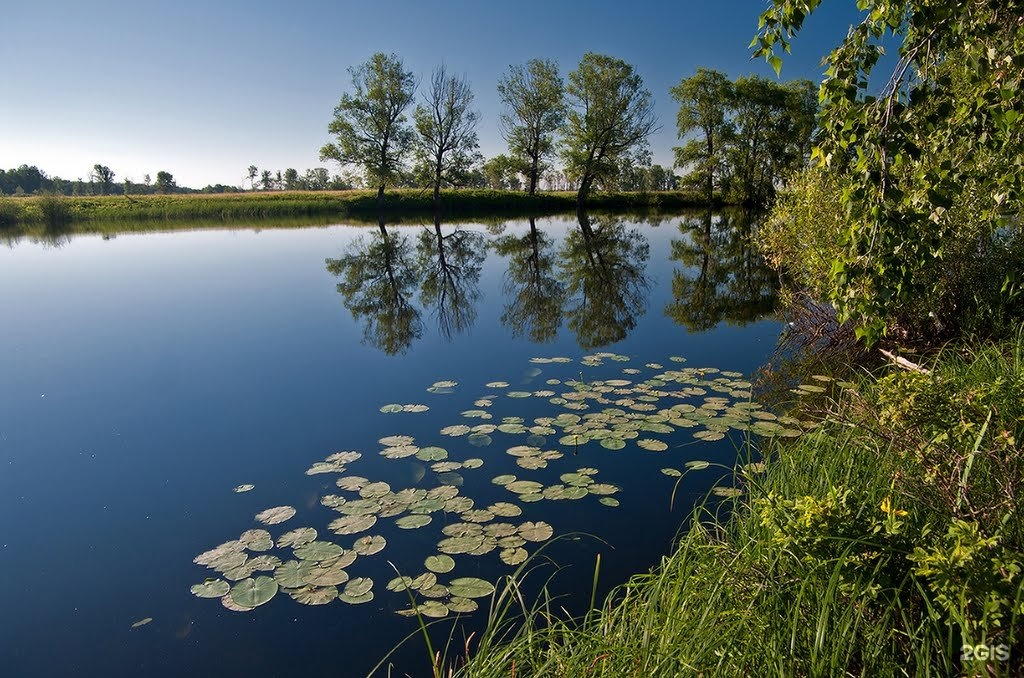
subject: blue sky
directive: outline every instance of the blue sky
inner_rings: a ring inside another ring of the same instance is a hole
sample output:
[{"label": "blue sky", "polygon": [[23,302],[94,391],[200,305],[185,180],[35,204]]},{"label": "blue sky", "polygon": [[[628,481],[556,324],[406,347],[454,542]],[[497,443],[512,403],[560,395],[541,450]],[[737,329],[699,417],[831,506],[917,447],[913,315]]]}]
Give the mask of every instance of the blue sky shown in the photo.
[{"label": "blue sky", "polygon": [[[397,53],[422,80],[439,62],[469,77],[482,118],[479,130],[482,151],[487,157],[506,150],[497,125],[500,106],[494,86],[509,65],[537,57],[556,59],[565,75],[587,50],[611,54],[634,64],[654,97],[662,130],[650,139],[655,161],[670,165],[676,140],[675,107],[667,89],[702,65],[735,76],[753,73],[775,77],[763,60],[751,60],[748,47],[765,0],[638,2],[523,0],[511,4],[461,0],[352,2],[177,1],[157,3],[141,1],[9,0],[3,3],[4,39],[0,43],[0,62],[5,65],[4,93],[0,97],[0,168],[31,164],[67,179],[86,178],[96,162],[110,166],[118,181],[164,170],[172,172],[179,184],[198,187],[211,183],[240,184],[249,163],[272,170],[336,165],[318,161],[318,148],[329,139],[326,128],[336,102],[349,83],[347,69],[378,51]],[[829,3],[810,18],[784,64],[782,78],[821,78],[820,58],[841,39],[858,15],[853,2]]]}]

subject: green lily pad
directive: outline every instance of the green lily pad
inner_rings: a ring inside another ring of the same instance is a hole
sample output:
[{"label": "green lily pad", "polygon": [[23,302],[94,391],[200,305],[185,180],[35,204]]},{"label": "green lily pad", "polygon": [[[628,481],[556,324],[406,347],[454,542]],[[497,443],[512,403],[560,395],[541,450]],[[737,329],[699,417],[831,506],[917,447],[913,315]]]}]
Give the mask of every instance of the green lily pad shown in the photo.
[{"label": "green lily pad", "polygon": [[690,470],[703,470],[709,468],[711,464],[707,461],[701,460],[692,460],[685,463],[685,467]]},{"label": "green lily pad", "polygon": [[407,576],[399,576],[389,581],[386,586],[387,590],[395,592],[401,592],[410,589],[413,579]]},{"label": "green lily pad", "polygon": [[412,444],[414,440],[413,436],[403,435],[392,435],[379,439],[378,443],[386,447],[406,445]]},{"label": "green lily pad", "polygon": [[317,532],[314,528],[306,527],[294,529],[283,534],[277,539],[277,547],[282,548],[300,546],[315,540],[317,536]]},{"label": "green lily pad", "polygon": [[336,482],[337,487],[344,490],[351,491],[357,491],[370,482],[368,479],[360,476],[347,476],[339,478]]},{"label": "green lily pad", "polygon": [[443,448],[431,446],[433,447],[428,447],[420,448],[415,454],[417,458],[423,461],[430,462],[440,461],[448,458],[448,452]]},{"label": "green lily pad", "polygon": [[410,515],[404,516],[395,521],[396,526],[402,529],[415,529],[429,524],[432,520],[431,516],[426,514],[414,514]]},{"label": "green lily pad", "polygon": [[399,404],[388,404],[379,408],[379,411],[383,413],[395,413],[403,411],[403,406]]},{"label": "green lily pad", "polygon": [[232,600],[241,607],[254,608],[266,603],[274,597],[278,591],[279,585],[273,578],[266,576],[259,576],[255,578],[248,578],[238,582],[231,588],[230,593]]},{"label": "green lily pad", "polygon": [[475,433],[467,437],[467,442],[475,447],[482,447],[490,445],[494,440],[489,435],[480,433]]},{"label": "green lily pad", "polygon": [[365,577],[360,577],[349,580],[344,589],[344,594],[354,597],[362,596],[371,591],[373,584],[372,579]]},{"label": "green lily pad", "polygon": [[233,492],[238,493],[244,493],[250,491],[256,486],[252,484],[243,484],[237,486],[233,488]]},{"label": "green lily pad", "polygon": [[662,468],[661,473],[667,476],[672,477],[681,477],[683,473],[678,470],[673,468]]},{"label": "green lily pad", "polygon": [[517,505],[507,502],[498,502],[488,507],[489,511],[496,516],[505,517],[514,517],[522,514],[522,509]]},{"label": "green lily pad", "polygon": [[283,563],[274,570],[274,578],[282,588],[298,588],[306,585],[304,577],[313,563],[313,561],[288,561]]},{"label": "green lily pad", "polygon": [[485,539],[483,535],[469,535],[461,537],[451,537],[441,540],[438,544],[438,550],[443,553],[453,555],[470,553],[481,546]]},{"label": "green lily pad", "polygon": [[384,549],[386,545],[386,540],[383,536],[376,535],[372,536],[364,536],[354,542],[353,547],[353,551],[359,555],[364,556],[374,555]]},{"label": "green lily pad", "polygon": [[437,575],[429,571],[418,576],[411,581],[410,588],[419,591],[428,590],[437,584]]},{"label": "green lily pad", "polygon": [[472,599],[460,597],[452,597],[446,604],[449,610],[456,613],[470,613],[478,609],[478,604],[474,601]]},{"label": "green lily pad", "polygon": [[306,566],[299,566],[304,570],[302,580],[305,585],[320,586],[333,586],[345,583],[349,580],[349,575],[344,569],[329,561],[325,563],[307,563]]},{"label": "green lily pad", "polygon": [[465,460],[462,464],[465,469],[470,469],[470,470],[479,468],[484,465],[484,460],[477,458],[471,458]]},{"label": "green lily pad", "polygon": [[436,475],[438,482],[443,484],[456,487],[461,487],[464,483],[464,478],[461,474],[454,472],[447,472],[445,473],[440,473]]},{"label": "green lily pad", "polygon": [[668,449],[668,445],[663,441],[652,439],[639,439],[636,444],[643,449],[651,451],[664,451]]},{"label": "green lily pad", "polygon": [[437,618],[443,618],[449,614],[449,608],[444,604],[435,600],[428,600],[417,606],[416,611],[420,614],[426,617]]},{"label": "green lily pad", "polygon": [[390,485],[385,482],[373,482],[365,485],[358,491],[361,497],[370,499],[383,497],[389,494],[391,490]]},{"label": "green lily pad", "polygon": [[615,494],[621,489],[614,485],[606,483],[594,483],[586,488],[589,493],[601,496]]},{"label": "green lily pad", "polygon": [[314,606],[328,604],[338,597],[338,592],[336,586],[321,586],[307,585],[300,588],[287,590],[288,595],[298,602],[302,604]]},{"label": "green lily pad", "polygon": [[611,450],[622,450],[625,446],[625,442],[618,438],[607,437],[600,440],[600,444],[601,446]]},{"label": "green lily pad", "polygon": [[694,433],[692,437],[709,442],[724,439],[724,433],[718,431],[706,430],[701,430]]},{"label": "green lily pad", "polygon": [[267,525],[272,525],[281,523],[286,521],[293,517],[296,513],[296,509],[290,506],[277,506],[260,512],[254,517],[257,521]]},{"label": "green lily pad", "polygon": [[491,595],[495,590],[493,585],[489,582],[483,579],[468,577],[454,579],[448,586],[451,595],[464,598],[479,598]]},{"label": "green lily pad", "polygon": [[437,573],[446,573],[451,571],[455,567],[455,563],[454,559],[447,555],[433,555],[426,558],[425,563],[425,567],[432,572]]},{"label": "green lily pad", "polygon": [[247,549],[251,551],[266,551],[273,547],[273,541],[269,532],[261,529],[253,529],[245,531],[241,534],[238,541]]},{"label": "green lily pad", "polygon": [[464,435],[470,432],[471,428],[468,426],[459,424],[461,425],[454,425],[443,428],[440,432],[443,435],[451,436],[455,437]]},{"label": "green lily pad", "polygon": [[519,526],[519,533],[525,540],[536,542],[542,542],[550,539],[553,535],[553,530],[552,526],[541,520],[536,522],[526,522]]},{"label": "green lily pad", "polygon": [[294,550],[295,556],[302,560],[319,561],[327,560],[341,556],[344,552],[343,548],[335,543],[323,541],[314,541],[297,548]]},{"label": "green lily pad", "polygon": [[493,478],[491,482],[496,485],[502,486],[506,486],[516,480],[516,476],[508,474],[509,475],[500,475]]},{"label": "green lily pad", "polygon": [[619,500],[609,496],[603,496],[599,498],[599,503],[611,507],[616,507],[620,505]]},{"label": "green lily pad", "polygon": [[488,388],[505,388],[509,386],[509,382],[499,381],[492,381],[484,385]]},{"label": "green lily pad", "polygon": [[526,480],[516,480],[505,485],[505,488],[511,492],[519,494],[527,494],[538,493],[543,489],[543,485],[539,482]]},{"label": "green lily pad", "polygon": [[523,562],[528,558],[527,550],[520,548],[503,549],[499,554],[502,561],[511,566],[517,565]]},{"label": "green lily pad", "polygon": [[231,587],[226,581],[218,579],[206,579],[203,583],[194,585],[190,589],[193,594],[201,598],[219,598],[228,593]]},{"label": "green lily pad", "polygon": [[363,514],[361,515],[349,515],[338,518],[332,521],[329,525],[329,529],[336,534],[341,535],[345,535],[356,534],[364,531],[375,525],[377,521],[377,516],[370,514]]}]

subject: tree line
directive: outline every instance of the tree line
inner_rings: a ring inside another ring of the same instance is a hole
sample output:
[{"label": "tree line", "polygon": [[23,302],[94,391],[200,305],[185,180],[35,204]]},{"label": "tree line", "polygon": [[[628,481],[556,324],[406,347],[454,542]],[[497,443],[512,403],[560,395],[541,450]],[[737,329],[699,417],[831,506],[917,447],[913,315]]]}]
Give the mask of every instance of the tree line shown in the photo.
[{"label": "tree line", "polygon": [[240,186],[212,185],[198,191],[178,186],[170,172],[159,171],[154,182],[147,173],[140,184],[129,179],[117,182],[111,168],[96,163],[87,181],[50,178],[36,168],[26,166],[0,173],[0,191],[6,194],[49,192],[86,195],[293,190],[342,190],[357,187],[375,188],[382,203],[386,187],[426,187],[439,205],[442,188],[473,187],[524,191],[531,195],[542,189],[575,191],[581,205],[593,190],[660,191],[686,188],[702,190],[708,202],[721,201],[758,205],[768,203],[790,174],[804,166],[809,158],[817,110],[816,86],[806,80],[778,83],[755,75],[731,80],[721,72],[702,68],[670,90],[678,104],[677,131],[684,144],[675,148],[674,168],[653,164],[647,138],[659,128],[651,94],[632,65],[612,56],[588,52],[564,79],[556,62],[540,58],[509,67],[496,84],[502,107],[498,123],[508,151],[485,161],[480,152],[477,129],[481,118],[474,105],[474,92],[466,77],[439,66],[422,87],[398,55],[377,53],[364,63],[350,68],[351,85],[342,95],[327,129],[334,139],[319,150],[321,161],[336,161],[346,171],[332,175],[327,168],[272,170],[249,165]]},{"label": "tree line", "polygon": [[480,185],[535,193],[544,179],[550,187],[576,190],[580,205],[593,190],[670,190],[685,186],[702,188],[710,202],[717,197],[749,204],[766,204],[787,175],[803,166],[809,157],[817,107],[816,87],[806,80],[780,84],[754,75],[731,81],[721,72],[701,68],[670,91],[680,105],[677,121],[679,136],[690,140],[673,151],[684,176],[650,162],[648,138],[658,127],[651,94],[631,64],[607,55],[587,53],[564,81],[555,62],[538,58],[509,68],[496,83],[503,110],[498,121],[509,151],[483,162],[476,132],[480,114],[473,108],[473,92],[465,76],[452,75],[445,66],[435,69],[418,103],[416,79],[397,55],[379,53],[350,70],[352,85],[342,96],[328,129],[335,139],[321,148],[321,160],[333,160],[358,172],[383,201],[385,187],[411,184],[431,187],[437,201],[441,188]]}]

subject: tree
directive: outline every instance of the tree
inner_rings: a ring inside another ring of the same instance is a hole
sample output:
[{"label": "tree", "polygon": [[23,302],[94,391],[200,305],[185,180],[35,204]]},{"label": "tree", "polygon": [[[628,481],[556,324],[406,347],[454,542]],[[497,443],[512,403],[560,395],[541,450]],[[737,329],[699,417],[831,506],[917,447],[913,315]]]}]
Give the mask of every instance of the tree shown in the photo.
[{"label": "tree", "polygon": [[500,118],[502,129],[512,157],[519,163],[528,178],[528,195],[535,194],[541,174],[546,167],[544,159],[554,151],[554,135],[563,123],[565,115],[564,98],[564,84],[553,61],[533,59],[524,66],[514,64],[498,83],[498,92],[505,109]]},{"label": "tree", "polygon": [[488,186],[496,190],[513,190],[517,191],[522,189],[522,183],[519,179],[521,164],[507,155],[501,154],[486,161],[481,167]]},{"label": "tree", "polygon": [[107,195],[113,187],[114,173],[109,167],[99,164],[94,165],[92,176],[94,180],[99,186],[100,194]]},{"label": "tree", "polygon": [[652,96],[643,87],[642,78],[624,61],[600,54],[586,53],[575,71],[569,74],[568,94],[570,107],[566,116],[563,155],[567,171],[578,180],[577,205],[582,207],[594,185],[614,179],[621,164],[631,162],[633,154],[645,152],[647,138],[656,128]]},{"label": "tree", "polygon": [[283,181],[285,190],[297,190],[300,186],[298,174],[297,170],[294,168],[287,168],[284,173],[284,177]]},{"label": "tree", "polygon": [[439,207],[441,185],[463,183],[458,179],[465,174],[475,159],[478,140],[476,129],[479,119],[479,113],[472,109],[473,96],[469,83],[464,76],[449,75],[444,65],[433,70],[430,90],[425,95],[423,104],[417,106],[414,113],[415,126],[419,136],[417,155],[422,166],[429,169],[430,182],[433,188],[433,197],[435,208]]},{"label": "tree", "polygon": [[377,204],[382,207],[385,185],[396,180],[402,169],[404,159],[414,143],[414,134],[403,113],[413,100],[416,80],[396,55],[377,53],[362,65],[349,69],[352,79],[352,92],[343,94],[327,130],[337,138],[336,143],[328,143],[320,149],[320,160],[332,159],[344,165],[354,165],[362,170],[368,182],[378,186]]},{"label": "tree", "polygon": [[265,191],[269,191],[273,189],[274,185],[274,181],[273,176],[270,170],[263,170],[260,181],[262,190]]},{"label": "tree", "polygon": [[[834,234],[842,252],[832,266],[832,300],[842,319],[854,322],[858,335],[870,343],[891,332],[930,335],[973,317],[1003,318],[1021,296],[1020,262],[1000,258],[1014,239],[1020,241],[1019,217],[1024,198],[1024,79],[1024,22],[1020,0],[993,0],[989,2],[934,3],[921,0],[877,0],[828,57],[829,68],[819,90],[820,104],[818,142],[811,155],[848,185],[840,201],[846,226]],[[778,72],[783,63],[777,49],[788,51],[789,43],[821,1],[774,0],[762,16],[754,54],[764,56]],[[884,41],[900,45],[892,73],[875,74]],[[974,281],[980,272],[994,273],[1003,282],[984,295]],[[948,271],[968,256],[971,262],[960,281],[948,279]],[[919,307],[918,322],[905,323],[907,308]]]},{"label": "tree", "polygon": [[494,241],[494,249],[499,255],[508,257],[508,267],[505,277],[504,290],[508,298],[501,317],[502,324],[510,328],[514,337],[528,336],[532,342],[545,343],[555,340],[562,320],[562,312],[565,301],[565,287],[555,274],[555,265],[558,260],[550,237],[536,227],[535,218],[529,217],[530,230],[524,235],[506,235]]},{"label": "tree", "polygon": [[678,137],[682,139],[696,130],[702,138],[692,139],[682,146],[674,148],[677,167],[692,167],[690,175],[704,186],[706,200],[710,203],[713,199],[717,177],[723,172],[725,143],[733,134],[728,112],[734,96],[732,84],[724,74],[715,70],[698,68],[696,74],[688,78],[684,78],[670,90],[672,96],[680,105],[677,120]]},{"label": "tree", "polygon": [[417,246],[417,268],[421,279],[420,298],[424,306],[434,306],[440,334],[447,340],[469,328],[476,319],[476,304],[480,297],[479,280],[483,261],[486,257],[487,244],[482,233],[456,228],[447,235],[443,235],[439,214],[435,213],[433,230],[425,228],[421,230]]},{"label": "tree", "polygon": [[158,193],[172,193],[177,190],[177,186],[171,173],[164,171],[158,171],[156,177],[155,188]]},{"label": "tree", "polygon": [[247,169],[247,177],[250,182],[250,188],[255,191],[256,187],[256,179],[259,173],[258,167],[254,165],[250,165]]}]

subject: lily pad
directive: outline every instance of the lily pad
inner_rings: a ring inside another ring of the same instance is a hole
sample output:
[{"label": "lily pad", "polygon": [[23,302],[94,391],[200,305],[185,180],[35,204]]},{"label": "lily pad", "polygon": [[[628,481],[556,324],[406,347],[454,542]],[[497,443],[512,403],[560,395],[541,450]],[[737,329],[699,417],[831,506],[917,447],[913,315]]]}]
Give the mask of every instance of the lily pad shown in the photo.
[{"label": "lily pad", "polygon": [[523,562],[528,558],[527,550],[520,548],[503,549],[499,555],[502,561],[511,566],[517,565]]},{"label": "lily pad", "polygon": [[702,470],[706,469],[710,466],[710,462],[702,460],[693,460],[685,463],[685,468],[692,470]]},{"label": "lily pad", "polygon": [[373,584],[372,579],[365,577],[360,577],[349,580],[344,589],[344,594],[349,596],[356,597],[362,596],[371,591]]},{"label": "lily pad", "polygon": [[365,536],[355,541],[353,547],[354,552],[362,556],[367,556],[376,554],[383,550],[387,544],[386,540],[383,536],[376,535],[372,536]]},{"label": "lily pad", "polygon": [[601,446],[611,450],[622,450],[625,446],[625,442],[618,438],[606,437],[601,440],[600,443]]},{"label": "lily pad", "polygon": [[667,476],[672,477],[681,477],[683,473],[678,470],[673,468],[662,468],[661,473]]},{"label": "lily pad", "polygon": [[470,613],[478,609],[478,604],[474,601],[472,599],[460,597],[452,597],[446,604],[449,610],[456,613]]},{"label": "lily pad", "polygon": [[302,604],[314,606],[328,604],[338,597],[338,592],[336,586],[321,586],[307,585],[299,588],[288,590],[287,593],[297,602]]},{"label": "lily pad", "polygon": [[500,475],[493,478],[491,482],[496,485],[502,486],[506,486],[510,483],[514,482],[516,479],[515,475],[508,474],[506,475]]},{"label": "lily pad", "polygon": [[599,503],[611,507],[616,507],[620,505],[619,500],[609,496],[603,496],[599,498]]},{"label": "lily pad", "polygon": [[345,535],[356,534],[364,531],[375,525],[377,521],[377,516],[370,514],[364,514],[362,515],[349,515],[338,518],[332,521],[329,525],[329,529],[336,534],[341,535]]},{"label": "lily pad", "polygon": [[389,581],[386,586],[387,590],[395,592],[401,592],[410,589],[413,579],[407,576],[399,576]]},{"label": "lily pad", "polygon": [[417,606],[416,611],[420,614],[426,617],[437,618],[443,618],[449,614],[449,609],[445,604],[435,600],[428,600]]},{"label": "lily pad", "polygon": [[522,509],[518,506],[509,502],[498,502],[488,507],[488,509],[493,515],[503,517],[514,517],[522,514]]},{"label": "lily pad", "polygon": [[340,556],[344,553],[344,549],[335,543],[323,541],[314,541],[297,548],[294,550],[295,556],[302,560],[319,561],[327,560]]},{"label": "lily pad", "polygon": [[341,567],[329,561],[324,563],[311,563],[301,569],[304,569],[302,580],[305,585],[320,586],[333,586],[345,583],[349,580],[349,574]]},{"label": "lily pad", "polygon": [[553,530],[552,526],[541,520],[536,522],[526,522],[519,526],[519,533],[525,540],[536,542],[542,542],[550,539],[553,535]]},{"label": "lily pad", "polygon": [[643,449],[651,451],[664,451],[668,449],[668,445],[663,441],[652,439],[640,439],[635,443]]},{"label": "lily pad", "polygon": [[267,525],[275,525],[286,521],[293,517],[296,513],[296,509],[290,506],[279,506],[264,510],[256,515],[255,519],[260,522]]},{"label": "lily pad", "polygon": [[300,546],[315,540],[317,536],[317,532],[314,528],[308,527],[304,527],[291,530],[281,535],[277,541],[277,547],[282,548]]},{"label": "lily pad", "polygon": [[388,404],[379,408],[379,411],[383,413],[395,413],[403,411],[403,406],[399,404]]},{"label": "lily pad", "polygon": [[141,627],[147,625],[153,621],[153,617],[147,617],[133,623],[131,626],[132,629],[140,628]]},{"label": "lily pad", "polygon": [[467,437],[467,442],[468,442],[475,447],[482,447],[490,445],[493,441],[490,435],[479,433],[475,433]]},{"label": "lily pad", "polygon": [[426,514],[413,514],[398,518],[395,522],[396,526],[402,529],[415,529],[429,524],[432,520],[431,516]]},{"label": "lily pad", "polygon": [[454,569],[455,565],[454,559],[447,555],[433,555],[426,558],[425,563],[425,567],[432,572],[437,573],[447,573]]},{"label": "lily pad", "polygon": [[273,541],[269,532],[261,529],[253,529],[245,531],[241,534],[238,541],[247,549],[254,551],[266,551],[273,547]]},{"label": "lily pad", "polygon": [[268,602],[278,593],[279,585],[273,578],[266,576],[260,576],[253,578],[248,578],[238,582],[231,588],[230,593],[232,600],[240,606],[248,608],[255,608]]},{"label": "lily pad", "polygon": [[283,563],[274,570],[274,577],[281,587],[288,588],[298,588],[306,585],[304,577],[313,563],[313,561],[288,561]]},{"label": "lily pad", "polygon": [[203,583],[194,585],[190,589],[193,594],[201,598],[219,598],[228,593],[231,587],[226,581],[218,579],[206,579]]},{"label": "lily pad", "polygon": [[412,444],[415,439],[411,436],[405,435],[392,435],[379,439],[378,443],[386,447],[405,445]]},{"label": "lily pad", "polygon": [[233,488],[233,492],[238,493],[244,493],[250,491],[256,486],[252,484],[243,484],[237,486]]},{"label": "lily pad", "polygon": [[429,447],[420,448],[415,454],[418,459],[429,462],[441,461],[448,458],[448,452],[444,448],[431,446]]},{"label": "lily pad", "polygon": [[451,595],[464,598],[479,598],[491,595],[495,590],[493,585],[489,582],[483,579],[468,577],[454,579],[448,586]]}]

